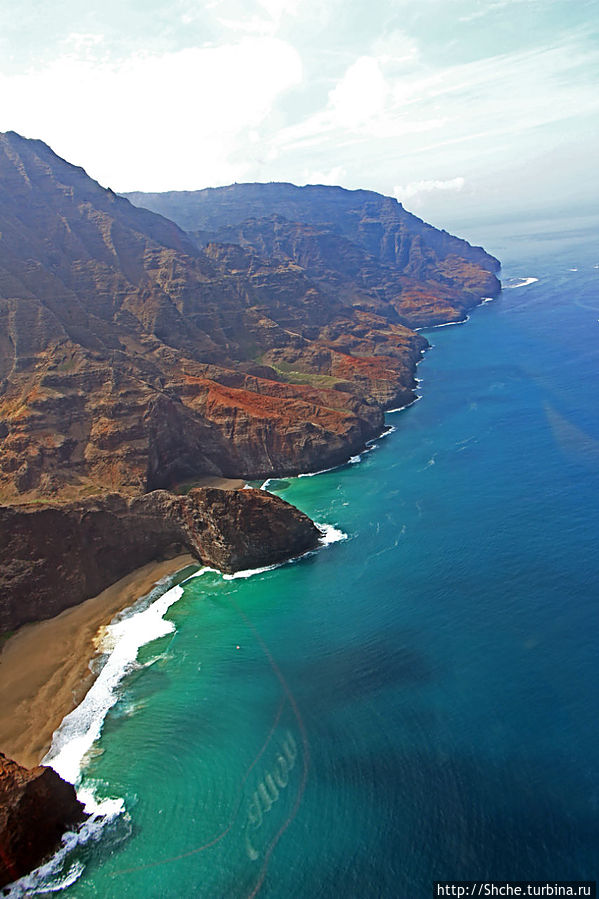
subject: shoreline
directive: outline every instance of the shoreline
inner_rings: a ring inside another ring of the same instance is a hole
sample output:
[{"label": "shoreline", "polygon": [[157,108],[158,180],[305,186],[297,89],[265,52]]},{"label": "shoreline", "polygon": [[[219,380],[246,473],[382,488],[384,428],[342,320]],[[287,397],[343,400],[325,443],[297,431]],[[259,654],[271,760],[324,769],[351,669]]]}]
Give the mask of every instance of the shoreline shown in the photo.
[{"label": "shoreline", "polygon": [[213,487],[225,490],[235,490],[242,489],[246,486],[247,482],[245,478],[233,478],[218,476],[205,476],[194,480],[184,485],[190,489],[197,488]]},{"label": "shoreline", "polygon": [[24,625],[6,640],[0,652],[0,751],[21,764],[30,767],[38,765],[50,747],[52,736],[63,720],[83,699],[96,678],[89,665],[98,652],[97,645],[101,629],[110,623],[116,614],[129,607],[149,592],[157,582],[197,562],[190,554],[184,554],[163,562],[151,562],[114,583],[96,596],[66,610],[53,618]]},{"label": "shoreline", "polygon": [[[197,562],[191,555],[185,554],[167,561],[149,563],[109,586],[99,594],[48,619],[24,625],[0,645],[0,751],[21,764],[30,767],[40,764],[50,748],[53,735],[66,716],[81,703],[98,676],[90,669],[97,654],[102,630],[120,612],[130,607],[140,598],[148,593],[159,580]],[[385,422],[382,431],[366,443],[362,451],[339,465],[319,471],[298,473],[295,477],[308,477],[327,472],[356,461],[376,447],[375,442],[393,432],[396,428]],[[246,480],[211,476],[199,479],[189,486],[216,487],[226,490],[238,490],[246,485]],[[422,397],[413,388],[414,398],[402,407],[384,410],[387,414],[406,410]],[[467,323],[468,315],[465,320],[430,326],[437,327]],[[423,349],[413,368],[423,361],[427,349]],[[272,476],[265,480],[260,489],[265,489],[270,480],[279,479]],[[487,298],[483,298],[477,305],[482,305]]]}]

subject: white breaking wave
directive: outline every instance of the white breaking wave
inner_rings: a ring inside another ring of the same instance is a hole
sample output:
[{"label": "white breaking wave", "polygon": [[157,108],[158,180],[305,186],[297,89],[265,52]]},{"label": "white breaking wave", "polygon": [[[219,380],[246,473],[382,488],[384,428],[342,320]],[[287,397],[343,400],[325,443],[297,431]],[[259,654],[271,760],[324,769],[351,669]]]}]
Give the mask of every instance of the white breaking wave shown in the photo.
[{"label": "white breaking wave", "polygon": [[322,535],[319,542],[324,547],[328,546],[340,541],[346,540],[348,536],[346,533],[332,525],[324,523],[315,522],[317,528],[321,531]]},{"label": "white breaking wave", "polygon": [[214,569],[207,566],[201,568],[196,572],[189,576],[180,584],[183,585],[189,581],[202,576],[205,574],[210,572],[219,574],[218,569]]},{"label": "white breaking wave", "polygon": [[370,441],[365,445],[365,448],[360,454],[353,456],[352,455],[348,461],[348,464],[357,464],[362,462],[364,457],[373,450],[377,448],[378,444],[376,444]]},{"label": "white breaking wave", "polygon": [[[242,570],[232,573],[222,574],[224,580],[244,579],[267,572],[298,561],[306,557],[314,554],[317,550],[308,550],[300,555],[266,566]],[[347,534],[332,525],[323,523],[313,522],[321,533],[319,540],[319,547],[324,548],[336,542],[347,539]]]},{"label": "white breaking wave", "polygon": [[107,799],[97,802],[91,791],[81,790],[77,796],[84,804],[89,817],[77,832],[69,831],[62,836],[62,845],[48,861],[28,874],[6,887],[2,895],[10,899],[20,899],[40,893],[58,892],[70,887],[79,879],[84,869],[83,863],[77,859],[68,864],[68,857],[76,847],[99,839],[105,827],[122,814],[124,810],[123,799]]},{"label": "white breaking wave", "polygon": [[[403,406],[391,409],[386,410],[386,414],[396,413],[404,410],[408,408],[423,397],[420,395],[416,395],[413,400]],[[424,379],[416,379],[419,383]]]},{"label": "white breaking wave", "polygon": [[282,562],[266,566],[250,569],[242,570],[232,573],[223,573],[222,577],[225,580],[243,579],[275,569],[286,563]]},{"label": "white breaking wave", "polygon": [[342,466],[338,465],[329,468],[311,472],[300,473],[296,476],[300,478],[307,477],[312,477],[321,474],[331,472]]},{"label": "white breaking wave", "polygon": [[464,319],[457,321],[448,322],[435,325],[431,325],[413,329],[415,331],[424,331],[441,328],[457,325],[465,324],[470,320],[470,316],[466,315]]},{"label": "white breaking wave", "polygon": [[432,326],[433,329],[448,327],[457,325],[461,325],[466,323],[470,320],[470,316],[466,315],[464,319],[452,322],[443,323],[436,325]]},{"label": "white breaking wave", "polygon": [[[118,687],[127,673],[135,666],[138,652],[141,646],[173,632],[175,628],[171,622],[164,620],[165,612],[184,595],[182,586],[176,585],[145,606],[147,596],[116,618],[106,629],[99,648],[107,657],[99,675],[82,701],[70,714],[65,717],[53,736],[51,746],[42,763],[53,767],[62,778],[74,784],[79,780],[84,757],[100,735],[106,715],[119,698]],[[202,569],[198,575],[211,569]]]},{"label": "white breaking wave", "polygon": [[538,282],[539,279],[535,277],[528,277],[526,278],[514,279],[517,283],[509,284],[502,284],[502,289],[513,289],[523,287]]},{"label": "white breaking wave", "polygon": [[378,447],[378,442],[375,442],[388,436],[396,431],[396,426],[392,425],[387,425],[378,437],[367,441],[365,444],[366,448],[363,452],[365,453],[375,449]]},{"label": "white breaking wave", "polygon": [[[396,430],[395,426],[388,425],[385,429],[379,436],[370,440],[365,442],[365,448],[361,453],[350,457],[348,461],[332,467],[312,472],[305,472],[297,475],[298,478],[311,477],[322,474],[332,472],[344,467],[347,464],[356,464],[362,461],[362,457],[367,453],[377,448],[378,444],[375,442],[387,436]],[[399,411],[397,410],[387,410],[390,411]]]}]

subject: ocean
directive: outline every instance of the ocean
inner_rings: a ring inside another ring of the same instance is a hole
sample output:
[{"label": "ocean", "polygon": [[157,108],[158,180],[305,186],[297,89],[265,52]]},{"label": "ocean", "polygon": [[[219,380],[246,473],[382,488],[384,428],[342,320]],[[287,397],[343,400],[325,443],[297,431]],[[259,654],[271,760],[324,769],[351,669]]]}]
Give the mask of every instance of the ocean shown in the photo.
[{"label": "ocean", "polygon": [[13,889],[13,896],[55,892],[66,897],[178,897],[292,899],[430,897],[434,879],[591,880],[599,868],[599,738],[598,691],[599,507],[599,219],[486,224],[466,235],[502,259],[503,293],[473,311],[467,324],[424,331],[432,345],[418,368],[420,401],[388,416],[389,432],[352,464],[314,476],[272,481],[266,486],[330,528],[328,545],[301,560],[241,578],[190,569],[124,616],[111,633],[96,690],[62,727],[51,753],[58,770],[80,779],[80,789],[98,814],[51,864]]}]

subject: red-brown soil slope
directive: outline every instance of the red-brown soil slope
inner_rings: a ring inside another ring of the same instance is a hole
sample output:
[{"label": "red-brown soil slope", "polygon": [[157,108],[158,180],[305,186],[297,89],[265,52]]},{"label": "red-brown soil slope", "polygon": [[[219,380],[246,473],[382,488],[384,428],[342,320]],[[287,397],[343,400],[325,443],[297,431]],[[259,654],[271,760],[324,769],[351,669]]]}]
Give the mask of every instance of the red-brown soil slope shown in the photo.
[{"label": "red-brown soil slope", "polygon": [[[57,157],[45,144],[8,133],[0,137],[0,502],[79,498],[114,489],[138,493],[206,475],[259,477],[330,466],[343,461],[383,428],[383,409],[412,399],[414,364],[427,342],[410,328],[443,320],[456,320],[483,295],[497,292],[496,259],[406,214],[396,202],[368,192],[294,188],[278,198],[265,192],[262,218],[244,219],[246,197],[236,217],[228,214],[238,200],[236,191],[224,189],[227,201],[208,243],[202,237],[208,223],[197,219],[193,236],[162,216],[137,207],[94,182],[82,170]],[[253,197],[271,185],[246,185]]]}]

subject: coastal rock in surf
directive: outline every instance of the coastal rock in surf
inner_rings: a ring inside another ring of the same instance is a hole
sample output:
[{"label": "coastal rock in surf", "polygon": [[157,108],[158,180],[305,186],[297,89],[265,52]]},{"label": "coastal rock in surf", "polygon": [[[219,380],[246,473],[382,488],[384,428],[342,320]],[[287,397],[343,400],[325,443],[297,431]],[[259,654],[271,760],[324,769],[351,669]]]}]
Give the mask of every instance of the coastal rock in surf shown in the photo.
[{"label": "coastal rock in surf", "polygon": [[74,787],[65,781],[51,768],[43,766],[27,769],[0,753],[0,888],[18,879],[38,866],[57,849],[65,832],[76,827],[86,818],[82,803],[78,801]]},{"label": "coastal rock in surf", "polygon": [[203,563],[227,572],[259,567],[299,555],[317,546],[320,532],[306,515],[276,496],[254,489],[227,491],[214,488],[196,488],[184,497],[157,490],[137,498],[116,494],[63,504],[0,506],[0,633],[14,629],[24,623],[48,618],[95,595],[132,571],[152,561],[173,557],[187,550]]},{"label": "coastal rock in surf", "polygon": [[188,528],[190,549],[205,563],[228,573],[273,564],[297,556],[317,546],[321,534],[309,517],[293,506],[267,492],[254,489],[226,491],[210,487],[190,491],[185,521]]}]

